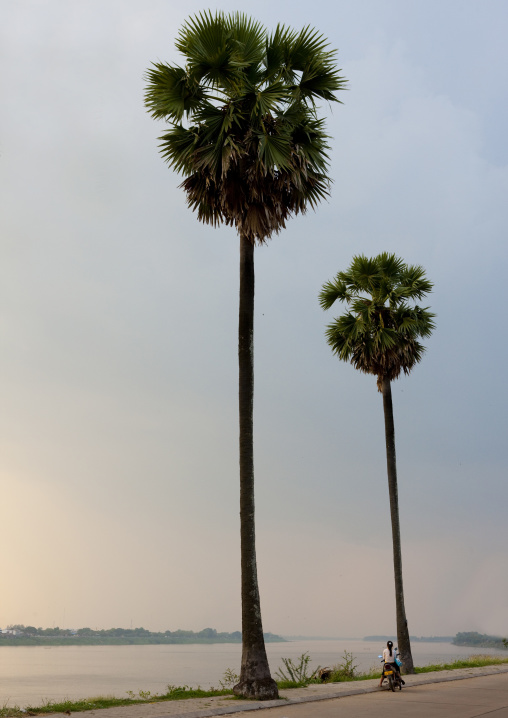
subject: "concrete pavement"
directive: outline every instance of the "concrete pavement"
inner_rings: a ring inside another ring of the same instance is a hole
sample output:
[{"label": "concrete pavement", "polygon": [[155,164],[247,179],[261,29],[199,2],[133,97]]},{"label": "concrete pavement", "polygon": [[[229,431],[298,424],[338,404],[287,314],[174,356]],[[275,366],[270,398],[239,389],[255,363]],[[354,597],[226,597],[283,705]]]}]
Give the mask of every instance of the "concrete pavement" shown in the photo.
[{"label": "concrete pavement", "polygon": [[[248,718],[250,711],[256,711],[252,718],[374,718],[386,715],[396,715],[401,718],[478,718],[483,715],[492,718],[508,718],[508,664],[481,668],[471,668],[405,676],[406,686],[400,691],[393,692],[378,688],[378,679],[356,682],[314,685],[304,688],[281,691],[282,700],[265,702],[241,701],[227,697],[207,698],[142,704],[84,712],[82,718],[178,718],[204,718],[226,715],[230,718]],[[53,718],[59,716],[64,714],[53,714]]]},{"label": "concrete pavement", "polygon": [[[399,692],[391,693],[383,690],[321,701],[317,703],[303,703],[257,711],[254,718],[383,718],[389,716],[400,718],[508,718],[508,672],[501,674],[471,678],[464,680],[421,684],[415,683],[405,687]],[[232,713],[227,718],[246,718],[240,713]]]}]

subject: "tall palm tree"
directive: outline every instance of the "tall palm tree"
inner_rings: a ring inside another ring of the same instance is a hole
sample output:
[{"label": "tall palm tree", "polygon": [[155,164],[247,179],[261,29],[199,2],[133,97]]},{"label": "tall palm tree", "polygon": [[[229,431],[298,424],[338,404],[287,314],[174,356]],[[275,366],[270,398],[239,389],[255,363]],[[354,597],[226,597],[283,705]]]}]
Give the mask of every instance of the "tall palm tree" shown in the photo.
[{"label": "tall palm tree", "polygon": [[349,362],[359,371],[377,376],[377,386],[383,397],[387,466],[393,545],[397,634],[400,654],[406,673],[414,673],[414,669],[404,602],[395,443],[391,382],[403,372],[407,375],[422,358],[425,349],[418,339],[430,336],[435,326],[433,319],[435,315],[425,308],[410,304],[415,300],[420,300],[432,290],[432,284],[425,276],[423,268],[419,266],[409,266],[393,254],[383,253],[375,257],[355,256],[348,270],[337,274],[335,280],[325,284],[320,294],[320,303],[323,309],[329,309],[337,299],[348,306],[348,311],[327,327],[327,340],[334,353],[342,360]]},{"label": "tall palm tree", "polygon": [[316,103],[322,100],[333,102],[345,83],[335,66],[335,51],[329,49],[326,40],[309,26],[298,33],[280,25],[270,35],[262,26],[245,15],[204,12],[190,18],[181,28],[175,45],[185,58],[184,67],[155,63],[147,72],[146,107],[153,117],[168,121],[170,129],[160,137],[160,152],[169,166],[184,176],[182,184],[190,208],[197,211],[198,220],[215,226],[222,223],[236,227],[240,242],[239,355],[239,415],[242,630],[243,645],[240,680],[234,689],[236,694],[261,699],[277,697],[277,687],[270,675],[263,638],[255,548],[253,440],[253,375],[254,245],[262,244],[285,227],[287,218],[315,207],[329,190],[327,142],[323,120],[318,117]]}]

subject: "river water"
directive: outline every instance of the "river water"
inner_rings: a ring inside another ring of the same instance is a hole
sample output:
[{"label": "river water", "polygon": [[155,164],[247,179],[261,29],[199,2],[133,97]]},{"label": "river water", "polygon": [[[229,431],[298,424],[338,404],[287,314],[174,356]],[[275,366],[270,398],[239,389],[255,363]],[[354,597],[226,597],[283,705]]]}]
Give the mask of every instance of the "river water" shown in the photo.
[{"label": "river water", "polygon": [[[168,684],[207,688],[213,686],[218,687],[226,669],[231,668],[238,674],[242,647],[238,644],[195,645],[102,646],[0,647],[0,705],[18,706],[39,705],[46,700],[82,699],[100,695],[125,697],[127,691],[149,691],[153,693],[164,693]],[[379,663],[377,657],[384,646],[380,643],[349,639],[337,640],[301,640],[282,643],[270,643],[266,646],[272,675],[282,666],[282,657],[297,659],[306,651],[310,656],[312,667],[340,664],[344,651],[352,652],[360,670],[366,670]],[[447,643],[413,642],[412,647],[414,663],[420,665],[449,661],[476,653],[507,656],[506,651],[460,647]]]}]

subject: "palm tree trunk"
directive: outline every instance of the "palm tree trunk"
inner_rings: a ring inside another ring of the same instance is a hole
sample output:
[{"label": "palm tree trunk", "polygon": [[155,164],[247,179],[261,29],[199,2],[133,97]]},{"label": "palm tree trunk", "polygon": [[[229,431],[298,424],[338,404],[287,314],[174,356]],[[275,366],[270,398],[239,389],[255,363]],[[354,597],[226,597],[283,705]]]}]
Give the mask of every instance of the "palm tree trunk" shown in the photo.
[{"label": "palm tree trunk", "polygon": [[270,674],[263,634],[257,574],[255,543],[254,467],[253,458],[253,401],[254,379],[253,348],[254,313],[254,245],[241,233],[240,238],[240,264],[239,353],[239,409],[240,429],[239,438],[240,460],[240,513],[241,535],[241,588],[242,610],[242,655],[240,680],[233,690],[236,695],[263,700],[278,698],[278,688]]},{"label": "palm tree trunk", "polygon": [[404,604],[402,562],[399,514],[395,443],[395,435],[391,386],[390,379],[382,378],[382,390],[385,426],[387,466],[390,506],[392,530],[395,587],[396,609],[397,635],[399,652],[401,657],[404,672],[411,674],[415,672],[412,658],[409,633]]}]

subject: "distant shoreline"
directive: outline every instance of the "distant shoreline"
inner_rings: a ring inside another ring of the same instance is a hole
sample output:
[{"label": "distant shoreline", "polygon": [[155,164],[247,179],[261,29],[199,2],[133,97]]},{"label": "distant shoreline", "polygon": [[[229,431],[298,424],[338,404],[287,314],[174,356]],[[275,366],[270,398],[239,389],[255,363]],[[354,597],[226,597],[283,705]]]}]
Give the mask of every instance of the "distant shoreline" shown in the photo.
[{"label": "distant shoreline", "polygon": [[[241,644],[242,636],[239,631],[231,633],[218,633],[213,629],[205,629],[198,633],[180,630],[173,632],[157,633],[148,631],[144,629],[114,629],[95,631],[88,629],[80,629],[76,632],[71,632],[63,629],[33,629],[39,634],[30,633],[24,626],[25,630],[14,635],[9,633],[0,633],[0,647],[5,646],[103,646],[152,645],[191,645],[224,644]],[[264,634],[265,643],[286,642],[281,636],[269,632]],[[56,633],[49,633],[52,630]]]},{"label": "distant shoreline", "polygon": [[[58,638],[28,637],[14,637],[5,639],[0,637],[0,647],[33,646],[52,647],[65,646],[117,646],[140,645],[200,645],[223,644],[241,644],[241,639],[196,639],[182,640],[135,638],[128,639],[126,638],[97,638],[93,637],[83,638]],[[275,637],[265,638],[265,643],[287,642],[285,638],[274,636]]]},{"label": "distant shoreline", "polygon": [[[494,648],[502,650],[508,649],[508,640],[502,637],[485,634],[480,634],[476,632],[460,632],[453,636],[438,636],[424,637],[410,636],[410,642],[418,642],[451,643],[452,645],[459,646],[483,648]],[[390,640],[396,641],[398,639],[393,635],[388,635],[384,636],[365,636],[362,641],[375,641],[382,642]]]},{"label": "distant shoreline", "polygon": [[[410,636],[410,642],[424,642],[447,643],[453,643],[455,639],[455,636],[434,636],[426,637]],[[387,640],[397,641],[397,637],[394,633],[394,635],[379,635],[367,636],[362,639],[364,641],[386,642]]]}]

